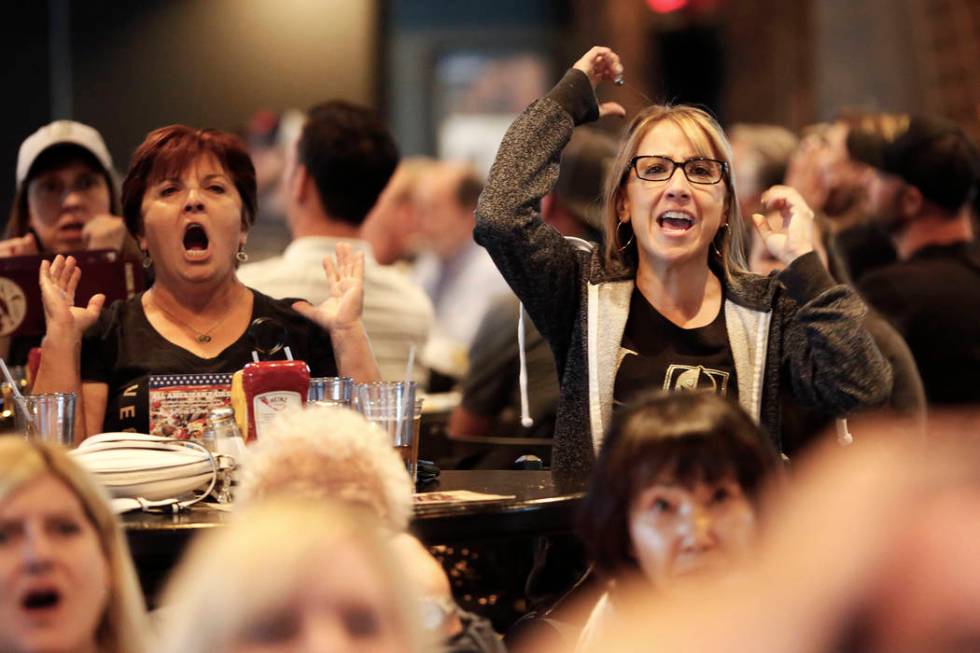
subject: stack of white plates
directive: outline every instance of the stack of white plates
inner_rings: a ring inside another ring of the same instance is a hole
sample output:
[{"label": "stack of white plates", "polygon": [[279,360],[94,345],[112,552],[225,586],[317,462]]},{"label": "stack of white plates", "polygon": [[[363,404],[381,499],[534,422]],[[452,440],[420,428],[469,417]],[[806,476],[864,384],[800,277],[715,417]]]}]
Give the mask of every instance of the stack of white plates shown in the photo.
[{"label": "stack of white plates", "polygon": [[72,454],[76,460],[99,480],[114,497],[142,498],[152,501],[182,497],[196,490],[205,490],[215,473],[214,462],[206,449],[185,444],[166,438],[136,433],[105,433],[86,439]]}]

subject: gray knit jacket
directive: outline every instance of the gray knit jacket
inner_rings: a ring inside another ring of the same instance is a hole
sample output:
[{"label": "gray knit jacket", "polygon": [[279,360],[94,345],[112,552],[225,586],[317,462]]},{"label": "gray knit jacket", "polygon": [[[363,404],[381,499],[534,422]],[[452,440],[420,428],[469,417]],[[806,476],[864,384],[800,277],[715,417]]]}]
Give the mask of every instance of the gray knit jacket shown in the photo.
[{"label": "gray knit jacket", "polygon": [[[552,189],[558,177],[560,156],[576,125],[598,117],[595,95],[585,75],[572,69],[548,95],[529,106],[510,127],[501,144],[476,210],[475,240],[486,248],[553,351],[561,387],[552,464],[557,481],[573,481],[589,473],[611,416],[614,380],[636,274],[606,263],[600,251],[579,252],[556,231],[542,221],[537,211],[540,199]],[[737,375],[739,402],[762,426],[780,449],[780,390],[789,387],[798,402],[836,417],[885,401],[892,386],[891,368],[861,324],[867,308],[852,289],[834,282],[814,252],[795,259],[782,273],[765,277],[744,273],[723,280],[726,324]]]}]

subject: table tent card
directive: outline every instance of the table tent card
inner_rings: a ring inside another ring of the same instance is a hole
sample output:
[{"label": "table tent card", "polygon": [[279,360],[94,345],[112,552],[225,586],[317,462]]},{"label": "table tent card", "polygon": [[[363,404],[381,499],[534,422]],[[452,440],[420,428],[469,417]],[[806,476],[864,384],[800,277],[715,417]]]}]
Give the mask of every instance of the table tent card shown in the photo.
[{"label": "table tent card", "polygon": [[149,416],[150,434],[180,439],[201,439],[207,426],[208,413],[211,409],[231,405],[231,395],[232,373],[227,373],[202,374],[150,375],[149,380]]}]

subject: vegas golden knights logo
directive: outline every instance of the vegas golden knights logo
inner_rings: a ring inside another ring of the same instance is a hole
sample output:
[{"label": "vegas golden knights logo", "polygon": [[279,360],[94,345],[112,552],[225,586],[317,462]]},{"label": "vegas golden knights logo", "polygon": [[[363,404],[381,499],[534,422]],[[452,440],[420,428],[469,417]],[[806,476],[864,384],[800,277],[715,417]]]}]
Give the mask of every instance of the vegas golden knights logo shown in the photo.
[{"label": "vegas golden knights logo", "polygon": [[727,390],[730,374],[724,371],[707,368],[699,365],[695,366],[673,364],[668,367],[664,382],[663,389],[669,392],[700,391],[710,392],[723,397],[727,397]]}]

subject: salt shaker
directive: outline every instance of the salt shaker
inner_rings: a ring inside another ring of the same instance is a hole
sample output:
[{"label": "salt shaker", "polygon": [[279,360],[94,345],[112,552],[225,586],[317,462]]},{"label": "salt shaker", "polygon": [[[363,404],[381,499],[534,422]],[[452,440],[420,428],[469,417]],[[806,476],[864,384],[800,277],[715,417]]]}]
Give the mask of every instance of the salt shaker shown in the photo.
[{"label": "salt shaker", "polygon": [[235,420],[233,408],[226,406],[210,409],[208,419],[210,435],[213,439],[214,453],[230,457],[235,463],[228,469],[224,471],[222,483],[216,498],[222,503],[228,503],[232,501],[231,492],[232,485],[237,484],[239,467],[243,464],[246,454],[246,449],[244,441]]}]

